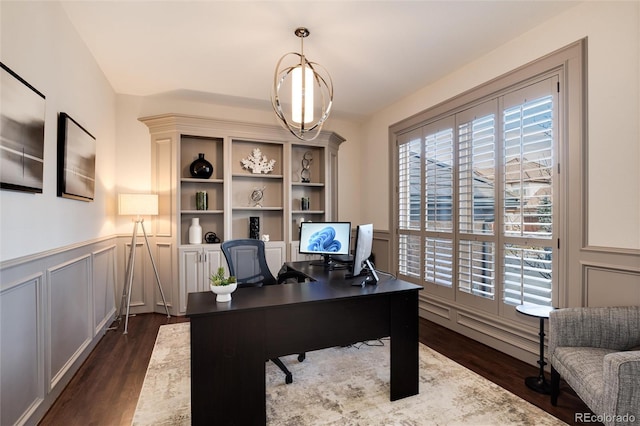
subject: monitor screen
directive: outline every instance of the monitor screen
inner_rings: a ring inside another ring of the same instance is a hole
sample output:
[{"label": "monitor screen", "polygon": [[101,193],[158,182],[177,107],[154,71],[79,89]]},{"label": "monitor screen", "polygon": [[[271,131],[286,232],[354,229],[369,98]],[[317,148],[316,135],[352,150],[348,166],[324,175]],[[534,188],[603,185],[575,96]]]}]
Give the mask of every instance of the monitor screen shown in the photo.
[{"label": "monitor screen", "polygon": [[356,239],[354,252],[353,269],[353,276],[357,276],[361,274],[365,261],[370,257],[372,252],[373,230],[373,224],[364,224],[362,225],[358,225],[356,233]]},{"label": "monitor screen", "polygon": [[302,222],[300,228],[300,239],[299,253],[304,254],[339,255],[348,255],[350,248],[351,226],[351,222]]}]

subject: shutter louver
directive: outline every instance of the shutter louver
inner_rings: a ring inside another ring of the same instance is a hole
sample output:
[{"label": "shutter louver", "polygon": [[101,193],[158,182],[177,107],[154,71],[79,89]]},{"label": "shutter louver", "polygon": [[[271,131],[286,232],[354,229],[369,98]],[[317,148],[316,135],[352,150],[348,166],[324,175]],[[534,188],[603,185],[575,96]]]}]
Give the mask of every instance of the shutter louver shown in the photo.
[{"label": "shutter louver", "polygon": [[425,147],[425,169],[426,229],[432,231],[452,231],[453,185],[453,129],[449,128],[426,136],[424,141]]},{"label": "shutter louver", "polygon": [[452,287],[453,250],[452,241],[448,239],[426,238],[425,247],[425,280],[434,284],[448,287]]},{"label": "shutter louver", "polygon": [[458,126],[459,202],[459,228],[461,232],[477,234],[493,234],[493,227],[495,207],[495,138],[495,116],[491,114]]},{"label": "shutter louver", "polygon": [[504,159],[505,163],[504,180],[504,233],[509,236],[526,236],[550,238],[552,234],[552,212],[553,138],[552,117],[553,107],[551,95],[504,110]]},{"label": "shutter louver", "polygon": [[399,182],[398,194],[399,206],[398,204],[399,225],[400,229],[409,230],[420,230],[420,222],[421,178],[420,174],[421,170],[420,139],[416,139],[398,146],[398,156],[399,160],[398,164]]},{"label": "shutter louver", "polygon": [[506,244],[504,248],[504,301],[509,304],[516,305],[527,303],[548,306],[552,306],[552,249],[548,247],[534,247],[510,244]]},{"label": "shutter louver", "polygon": [[459,245],[458,256],[459,260],[458,265],[458,286],[461,291],[478,296],[494,300],[495,294],[495,243],[487,241],[470,241],[460,240]]},{"label": "shutter louver", "polygon": [[420,279],[420,255],[421,251],[420,242],[420,237],[412,235],[400,235],[399,240],[398,265],[400,274]]}]

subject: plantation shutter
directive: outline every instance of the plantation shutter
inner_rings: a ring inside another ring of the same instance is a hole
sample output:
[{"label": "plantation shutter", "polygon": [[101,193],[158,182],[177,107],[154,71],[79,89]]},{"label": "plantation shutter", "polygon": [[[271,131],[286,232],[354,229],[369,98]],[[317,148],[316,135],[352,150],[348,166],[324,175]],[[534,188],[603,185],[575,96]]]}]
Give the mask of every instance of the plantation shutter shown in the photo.
[{"label": "plantation shutter", "polygon": [[551,306],[553,283],[553,256],[552,241],[554,237],[554,156],[555,148],[554,104],[556,97],[553,78],[526,88],[505,97],[503,113],[503,207],[503,279],[504,303],[514,305],[529,303]]},{"label": "plantation shutter", "polygon": [[495,299],[496,275],[495,209],[496,199],[495,187],[496,155],[496,102],[492,101],[459,114],[457,118],[458,140],[458,223],[459,232],[458,253],[458,291],[493,300]]},{"label": "plantation shutter", "polygon": [[556,227],[558,187],[557,170],[557,76],[550,76],[505,92],[437,119],[399,136],[397,142],[398,170],[397,205],[398,241],[398,274],[424,284],[430,294],[452,299],[476,309],[499,313],[501,302],[510,305],[529,303],[550,306],[556,282],[557,261],[554,256],[558,231]]},{"label": "plantation shutter", "polygon": [[425,220],[424,277],[426,281],[439,286],[452,287],[453,283],[453,267],[454,255],[453,238],[454,164],[454,123],[452,117],[424,127],[424,150],[425,154],[424,165]]},{"label": "plantation shutter", "polygon": [[398,269],[400,274],[410,277],[419,278],[420,274],[421,237],[411,231],[421,231],[421,195],[422,191],[421,180],[422,154],[421,131],[415,131],[401,136],[398,142],[398,211],[399,236],[398,257]]}]

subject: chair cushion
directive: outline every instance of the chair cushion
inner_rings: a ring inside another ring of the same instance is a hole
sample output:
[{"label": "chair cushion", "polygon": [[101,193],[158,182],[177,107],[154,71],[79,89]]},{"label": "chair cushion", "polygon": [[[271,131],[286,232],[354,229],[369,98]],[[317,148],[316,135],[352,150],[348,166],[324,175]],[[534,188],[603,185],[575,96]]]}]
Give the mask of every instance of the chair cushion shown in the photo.
[{"label": "chair cushion", "polygon": [[602,406],[604,387],[604,358],[607,354],[619,351],[616,350],[601,348],[577,347],[557,347],[551,361],[552,365],[561,376],[587,405],[596,413],[602,412]]}]

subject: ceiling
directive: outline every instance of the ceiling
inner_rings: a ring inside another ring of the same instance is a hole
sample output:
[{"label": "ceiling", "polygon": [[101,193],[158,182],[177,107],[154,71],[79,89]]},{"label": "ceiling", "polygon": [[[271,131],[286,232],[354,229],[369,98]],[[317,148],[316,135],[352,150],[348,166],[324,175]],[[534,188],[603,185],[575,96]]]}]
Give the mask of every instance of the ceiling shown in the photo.
[{"label": "ceiling", "polygon": [[207,101],[246,106],[268,106],[276,63],[284,53],[300,50],[300,41],[294,34],[295,27],[304,26],[311,31],[304,43],[304,50],[309,60],[317,62],[328,70],[334,82],[334,114],[356,119],[366,117],[492,50],[555,15],[580,3],[566,0],[455,1],[216,1],[212,0],[144,1],[139,0],[117,1],[74,0],[61,2],[68,16],[117,93],[143,96],[170,93]]}]

